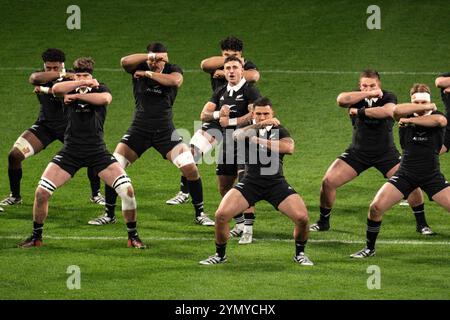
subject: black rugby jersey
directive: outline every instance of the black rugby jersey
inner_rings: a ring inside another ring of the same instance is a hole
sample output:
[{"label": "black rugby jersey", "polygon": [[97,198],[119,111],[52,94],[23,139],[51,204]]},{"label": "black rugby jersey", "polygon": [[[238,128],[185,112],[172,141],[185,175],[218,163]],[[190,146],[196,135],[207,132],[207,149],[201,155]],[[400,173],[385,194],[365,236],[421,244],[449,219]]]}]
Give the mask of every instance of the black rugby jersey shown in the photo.
[{"label": "black rugby jersey", "polygon": [[[401,169],[411,172],[415,175],[420,174],[426,174],[431,172],[440,170],[439,153],[443,143],[445,128],[441,127],[427,127],[415,125],[409,125],[402,128],[401,133],[400,132],[404,149],[401,162]],[[435,111],[430,114],[438,114],[443,115],[440,111]]]},{"label": "black rugby jersey", "polygon": [[[283,179],[283,162],[284,154],[278,153],[259,144],[257,145],[247,142],[246,145],[246,176],[257,179]],[[264,129],[257,130],[257,137],[269,140],[280,140],[290,136],[289,132],[282,125],[277,127],[267,127]]]},{"label": "black rugby jersey", "polygon": [[[395,120],[391,118],[381,119],[377,119],[364,116],[354,116],[352,142],[350,147],[358,151],[373,153],[380,153],[395,147],[392,128]],[[368,101],[368,99],[364,99],[355,104],[350,106],[350,108],[355,108],[360,109],[364,107],[367,109],[373,107],[380,107],[388,103],[397,104],[397,98],[393,93],[383,90],[383,97],[371,102]]]},{"label": "black rugby jersey", "polygon": [[[145,131],[152,131],[170,126],[173,118],[172,107],[175,101],[179,87],[173,86],[172,87],[164,86],[153,80],[147,77],[144,77],[137,79],[132,76],[133,90],[136,107],[132,126],[135,126]],[[175,72],[183,74],[182,70],[178,65],[166,63],[161,73],[168,74]],[[136,70],[150,71],[149,65],[145,62],[137,66]]]},{"label": "black rugby jersey", "polygon": [[[239,84],[233,87],[229,87],[228,84],[222,86],[215,91],[211,97],[210,101],[216,105],[216,111],[220,111],[221,107],[224,105],[230,106],[230,113],[229,115],[230,119],[240,117],[247,114],[249,112],[248,105],[253,103],[255,100],[261,96],[257,88],[253,84],[246,82],[244,78]],[[214,121],[218,123],[218,119]],[[234,128],[234,126],[229,128]]]},{"label": "black rugby jersey", "polygon": [[[68,122],[64,136],[64,149],[74,152],[83,154],[107,150],[103,137],[104,132],[103,128],[107,112],[106,105],[92,105],[80,100],[76,100],[65,107],[65,114],[66,112]],[[99,88],[93,88],[88,92],[93,93],[97,93],[110,92],[109,88],[104,84],[100,84]],[[80,93],[79,90],[74,90],[68,94]]]},{"label": "black rugby jersey", "polygon": [[[213,77],[214,73],[215,72],[211,73],[211,85],[213,93],[215,91],[220,87],[227,84],[227,79],[226,81],[225,77],[221,78],[215,78]],[[244,70],[248,70],[257,69],[256,65],[252,62],[247,60],[245,61],[244,62],[244,67],[243,65]],[[223,70],[223,67],[220,68],[216,70]]]},{"label": "black rugby jersey", "polygon": [[[61,124],[66,123],[67,119],[65,118],[64,109],[64,105],[61,99],[50,94],[37,93],[36,95],[38,100],[40,104],[40,110],[38,118],[39,121],[47,122],[51,123],[50,127],[56,126],[61,126]],[[61,82],[66,80],[59,78],[55,80],[41,85],[41,86],[45,87],[52,88],[54,84]],[[46,72],[42,69],[35,72]],[[70,70],[66,72],[74,73],[74,71]]]}]

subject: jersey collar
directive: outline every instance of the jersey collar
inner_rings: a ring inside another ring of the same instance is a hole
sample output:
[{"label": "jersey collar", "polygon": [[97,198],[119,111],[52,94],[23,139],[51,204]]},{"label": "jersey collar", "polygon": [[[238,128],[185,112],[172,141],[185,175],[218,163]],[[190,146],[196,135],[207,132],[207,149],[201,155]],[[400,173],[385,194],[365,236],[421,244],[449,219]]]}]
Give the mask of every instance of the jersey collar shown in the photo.
[{"label": "jersey collar", "polygon": [[246,80],[243,76],[242,78],[238,84],[234,86],[230,86],[230,84],[227,85],[227,91],[229,94],[229,96],[233,96],[233,93],[236,92],[241,89],[244,84],[245,84]]}]

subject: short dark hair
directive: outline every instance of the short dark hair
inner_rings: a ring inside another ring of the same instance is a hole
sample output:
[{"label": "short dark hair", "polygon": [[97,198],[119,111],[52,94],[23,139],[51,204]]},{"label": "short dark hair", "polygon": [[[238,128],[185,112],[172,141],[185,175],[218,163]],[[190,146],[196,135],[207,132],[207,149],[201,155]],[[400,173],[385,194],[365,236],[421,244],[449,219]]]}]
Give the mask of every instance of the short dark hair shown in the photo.
[{"label": "short dark hair", "polygon": [[242,51],[243,51],[243,42],[239,39],[238,38],[233,36],[229,36],[221,41],[220,42],[221,51],[222,50]]},{"label": "short dark hair", "polygon": [[273,109],[271,100],[269,98],[265,97],[260,97],[253,102],[253,107],[262,106],[262,107],[266,106],[270,106],[271,109]]},{"label": "short dark hair", "polygon": [[90,57],[81,57],[77,59],[76,59],[73,64],[74,71],[77,73],[82,73],[86,72],[92,74],[94,67],[95,61]]},{"label": "short dark hair", "polygon": [[42,53],[42,58],[44,62],[65,62],[65,55],[63,51],[59,49],[54,48],[50,48],[48,49]]},{"label": "short dark hair", "polygon": [[147,47],[147,52],[162,53],[163,53],[167,52],[167,48],[161,43],[157,42],[152,42],[154,43],[150,43]]},{"label": "short dark hair", "polygon": [[364,77],[367,78],[371,78],[381,80],[379,73],[375,70],[368,69],[363,71],[362,71],[360,75],[360,79]]},{"label": "short dark hair", "polygon": [[224,65],[229,62],[233,61],[237,61],[238,62],[243,66],[242,60],[237,57],[238,56],[232,55],[225,58],[224,63]]}]

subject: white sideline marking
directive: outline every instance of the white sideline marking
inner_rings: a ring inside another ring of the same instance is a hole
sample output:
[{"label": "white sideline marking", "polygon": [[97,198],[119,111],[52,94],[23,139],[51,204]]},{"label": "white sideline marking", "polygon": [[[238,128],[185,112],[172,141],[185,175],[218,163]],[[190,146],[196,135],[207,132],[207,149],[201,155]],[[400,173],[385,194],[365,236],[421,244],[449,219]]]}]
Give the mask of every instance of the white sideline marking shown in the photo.
[{"label": "white sideline marking", "polygon": [[[376,244],[399,245],[441,245],[448,246],[450,245],[450,241],[428,241],[430,242],[411,240],[378,240]],[[127,237],[119,236],[121,237],[108,237],[86,236],[58,236],[44,235],[44,239],[59,240],[99,240],[108,241],[127,240]],[[151,241],[214,241],[213,237],[209,238],[174,237],[141,237],[142,240]],[[330,243],[353,244],[364,244],[367,242],[360,240],[348,240],[326,239],[309,239],[308,243]],[[254,238],[254,240],[262,242],[292,242],[292,239],[259,238]],[[27,236],[0,236],[0,239],[25,239]]]},{"label": "white sideline marking", "polygon": [[[266,73],[287,74],[326,74],[330,75],[337,74],[337,75],[344,74],[359,74],[361,71],[343,71],[321,70],[273,70],[267,69],[269,70],[260,70],[262,74]],[[406,71],[383,71],[379,74],[388,75],[434,75],[436,76],[444,72],[432,72],[426,71],[422,72]],[[35,71],[39,68],[25,67],[0,67],[0,71]],[[123,69],[119,68],[96,68],[95,71],[106,72],[123,72]],[[184,72],[187,73],[200,73],[204,71],[198,69],[185,69]]]}]

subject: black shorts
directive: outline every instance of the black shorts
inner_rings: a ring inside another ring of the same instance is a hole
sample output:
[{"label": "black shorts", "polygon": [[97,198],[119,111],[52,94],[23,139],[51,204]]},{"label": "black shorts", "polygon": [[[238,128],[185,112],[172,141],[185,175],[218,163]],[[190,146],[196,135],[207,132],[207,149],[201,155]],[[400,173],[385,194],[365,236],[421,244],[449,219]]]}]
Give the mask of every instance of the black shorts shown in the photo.
[{"label": "black shorts", "polygon": [[254,206],[257,202],[261,200],[265,200],[272,204],[272,205],[277,211],[279,204],[283,201],[289,196],[297,193],[287,182],[284,178],[274,179],[272,180],[268,179],[264,179],[252,178],[246,175],[241,181],[236,184],[233,188],[241,192],[243,196],[247,201],[249,203],[249,207]]},{"label": "black shorts", "polygon": [[131,126],[127,131],[125,135],[122,137],[121,142],[125,144],[133,150],[139,157],[147,150],[153,146],[161,155],[165,159],[168,152],[172,150],[175,146],[182,142],[182,138],[178,134],[174,127],[172,126],[166,129],[160,129],[153,131],[145,131],[134,126]]},{"label": "black shorts", "polygon": [[206,132],[210,135],[216,139],[217,143],[220,143],[223,139],[223,133],[222,131],[223,129],[218,122],[214,121],[207,123],[202,123],[202,125],[201,129]]},{"label": "black shorts", "polygon": [[338,158],[342,160],[352,167],[356,171],[358,175],[369,168],[374,167],[383,174],[384,177],[387,178],[386,174],[395,166],[400,163],[401,156],[397,149],[392,149],[386,152],[378,154],[371,154],[365,153],[349,148],[342,154]]},{"label": "black shorts", "polygon": [[73,177],[77,171],[81,168],[85,167],[92,168],[95,175],[99,175],[97,174],[108,167],[108,166],[117,161],[108,151],[102,151],[95,153],[91,153],[88,155],[82,155],[76,152],[71,152],[63,149],[56,155],[54,157],[51,161],[67,172]]},{"label": "black shorts", "polygon": [[445,130],[444,141],[443,145],[445,146],[447,150],[446,152],[449,152],[450,150],[450,126],[447,126]]},{"label": "black shorts", "polygon": [[27,130],[34,134],[42,143],[44,149],[49,145],[56,140],[58,140],[63,143],[64,141],[64,134],[66,127],[67,123],[64,122],[60,123],[50,123],[42,120],[38,120]]},{"label": "black shorts", "polygon": [[[244,150],[239,150],[236,142],[229,136],[224,138],[221,148],[219,150],[218,164],[216,168],[216,175],[233,176],[237,176],[239,170],[245,170],[245,154]],[[242,154],[237,154],[240,152]]]},{"label": "black shorts", "polygon": [[404,196],[405,200],[412,191],[419,187],[428,195],[430,201],[432,201],[432,197],[436,194],[444,189],[450,185],[446,180],[442,173],[438,171],[434,172],[429,175],[420,177],[410,172],[400,169],[387,181],[396,187]]}]

